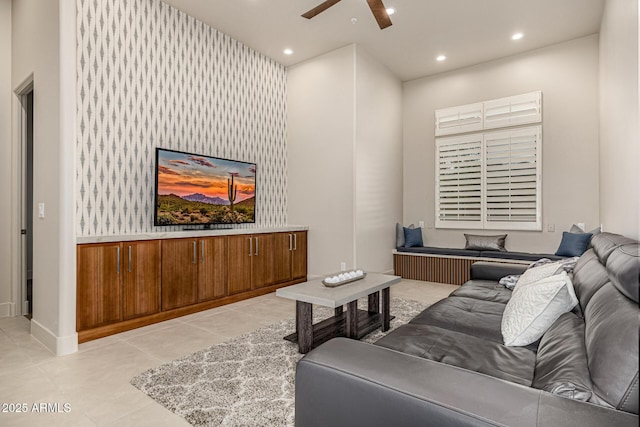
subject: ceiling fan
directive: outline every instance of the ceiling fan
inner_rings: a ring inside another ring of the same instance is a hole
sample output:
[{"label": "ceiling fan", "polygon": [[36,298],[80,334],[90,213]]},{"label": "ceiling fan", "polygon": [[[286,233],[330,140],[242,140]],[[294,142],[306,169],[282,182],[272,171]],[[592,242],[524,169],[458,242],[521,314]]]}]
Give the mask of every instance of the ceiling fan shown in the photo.
[{"label": "ceiling fan", "polygon": [[[392,25],[390,18],[382,1],[383,0],[366,0],[381,30],[384,29]],[[310,19],[331,7],[342,0],[327,0],[300,16]]]}]

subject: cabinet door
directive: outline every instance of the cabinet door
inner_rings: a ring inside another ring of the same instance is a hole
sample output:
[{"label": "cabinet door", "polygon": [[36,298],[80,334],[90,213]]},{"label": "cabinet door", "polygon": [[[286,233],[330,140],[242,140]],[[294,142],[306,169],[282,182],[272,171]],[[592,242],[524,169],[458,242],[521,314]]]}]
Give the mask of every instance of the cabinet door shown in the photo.
[{"label": "cabinet door", "polygon": [[125,320],[145,315],[153,314],[160,311],[160,240],[147,241],[123,242],[123,258],[122,267],[124,272],[123,291],[123,316]]},{"label": "cabinet door", "polygon": [[255,289],[268,286],[274,284],[274,237],[272,233],[255,235],[254,236],[254,252],[252,268],[252,278],[253,288]]},{"label": "cabinet door", "polygon": [[246,291],[251,290],[251,280],[252,276],[251,272],[254,247],[254,243],[253,236],[241,235],[236,236],[228,236],[228,291],[230,295]]},{"label": "cabinet door", "polygon": [[205,301],[227,295],[227,237],[214,237],[212,238],[203,238],[198,241],[199,248],[198,283],[198,301]]},{"label": "cabinet door", "polygon": [[292,267],[292,279],[299,279],[307,277],[307,232],[297,232],[293,233]]},{"label": "cabinet door", "polygon": [[111,244],[82,245],[77,247],[77,309],[77,330],[79,331],[117,322],[122,320],[122,248],[120,242]]},{"label": "cabinet door", "polygon": [[198,255],[197,240],[193,239],[167,239],[162,241],[162,310],[167,310],[189,305],[197,302],[197,279]]},{"label": "cabinet door", "polygon": [[293,233],[274,233],[274,283],[283,283],[291,280],[292,267],[291,263],[292,259],[293,241]]}]

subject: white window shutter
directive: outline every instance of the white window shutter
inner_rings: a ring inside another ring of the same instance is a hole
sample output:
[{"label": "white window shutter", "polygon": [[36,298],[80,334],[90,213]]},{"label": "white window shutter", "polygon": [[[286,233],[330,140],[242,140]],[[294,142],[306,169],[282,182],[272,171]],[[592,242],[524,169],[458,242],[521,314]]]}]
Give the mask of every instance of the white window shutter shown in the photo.
[{"label": "white window shutter", "polygon": [[484,134],[485,178],[486,212],[484,228],[501,229],[541,230],[541,158],[542,138],[541,125],[517,129]]},{"label": "white window shutter", "polygon": [[435,136],[463,133],[482,129],[483,113],[483,108],[482,103],[471,104],[438,110],[435,113]]},{"label": "white window shutter", "polygon": [[533,123],[537,123],[542,121],[542,95],[540,91],[499,99],[484,102],[484,128],[488,129]]},{"label": "white window shutter", "polygon": [[475,134],[448,138],[440,138],[436,140],[436,228],[479,228],[482,224],[482,135]]}]

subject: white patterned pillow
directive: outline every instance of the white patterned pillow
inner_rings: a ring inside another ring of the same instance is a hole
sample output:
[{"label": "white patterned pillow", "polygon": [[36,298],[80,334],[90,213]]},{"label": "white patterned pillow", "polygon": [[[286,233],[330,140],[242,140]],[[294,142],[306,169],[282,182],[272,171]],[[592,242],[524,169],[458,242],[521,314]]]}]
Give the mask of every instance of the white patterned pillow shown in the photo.
[{"label": "white patterned pillow", "polygon": [[566,272],[562,271],[561,273],[535,282],[530,282],[522,287],[518,284],[504,310],[501,326],[502,335],[506,346],[525,346],[534,342],[541,338],[551,325],[563,314],[572,310],[578,302],[570,279]]},{"label": "white patterned pillow", "polygon": [[522,274],[518,280],[514,289],[516,293],[518,289],[523,287],[529,284],[554,275],[562,271],[562,265],[558,262],[553,262],[555,263],[544,264],[533,268],[529,268]]}]

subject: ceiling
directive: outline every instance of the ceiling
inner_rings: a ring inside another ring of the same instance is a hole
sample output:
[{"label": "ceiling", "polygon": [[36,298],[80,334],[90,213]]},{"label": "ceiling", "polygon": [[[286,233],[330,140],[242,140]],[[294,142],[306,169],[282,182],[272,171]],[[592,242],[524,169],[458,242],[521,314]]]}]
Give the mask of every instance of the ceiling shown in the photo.
[{"label": "ceiling", "polygon": [[[384,0],[385,7],[395,7],[397,11],[391,18],[394,25],[384,30],[380,30],[365,0],[344,0],[309,21],[299,15],[319,4],[323,0],[162,0],[286,66],[292,65],[355,42],[404,81],[476,64],[599,32],[604,0]],[[511,40],[511,35],[521,31],[525,36],[517,41]],[[446,55],[447,59],[438,63],[435,58],[439,55]],[[294,50],[292,55],[283,54],[285,47]],[[353,25],[352,18],[358,21]]]}]

